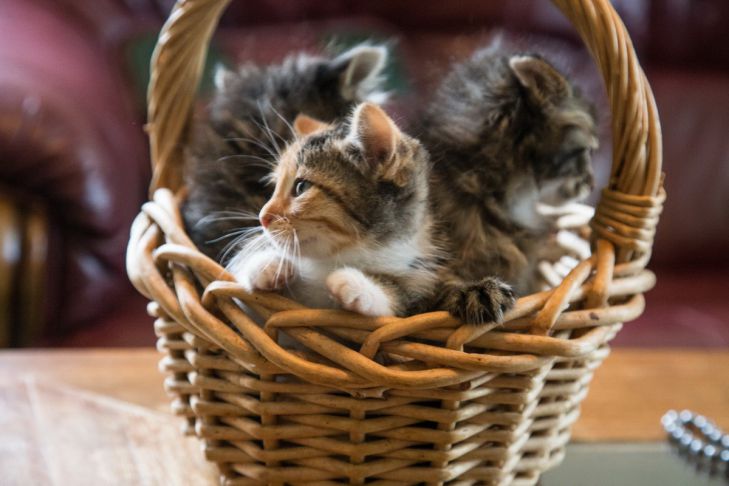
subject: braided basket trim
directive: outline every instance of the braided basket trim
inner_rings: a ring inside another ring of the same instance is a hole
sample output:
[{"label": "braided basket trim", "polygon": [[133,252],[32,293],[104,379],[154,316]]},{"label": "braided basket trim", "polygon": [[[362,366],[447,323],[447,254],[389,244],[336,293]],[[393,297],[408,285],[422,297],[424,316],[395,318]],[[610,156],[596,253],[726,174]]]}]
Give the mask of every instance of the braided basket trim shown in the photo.
[{"label": "braided basket trim", "polygon": [[[465,326],[445,312],[433,312],[405,318],[390,317],[372,318],[343,311],[308,309],[276,293],[246,292],[219,264],[198,252],[183,230],[175,198],[169,190],[159,189],[152,202],[146,204],[134,224],[128,271],[139,291],[159,304],[160,310],[182,325],[185,330],[229,352],[250,371],[260,373],[291,373],[311,382],[349,389],[380,387],[402,387],[431,388],[467,382],[486,372],[520,372],[541,367],[550,356],[579,358],[595,351],[615,332],[615,327],[640,315],[644,307],[644,299],[640,293],[652,287],[655,277],[648,271],[621,276],[621,267],[613,267],[612,245],[601,239],[595,255],[579,264],[556,289],[521,298],[507,315],[502,330],[489,332],[489,326]],[[285,332],[307,348],[337,364],[333,367],[280,347],[276,338],[278,332]],[[570,304],[586,299],[601,303],[612,297],[630,297],[625,303],[591,309],[564,311]],[[379,351],[419,362],[418,367],[383,366],[374,359]],[[327,336],[324,330],[361,345],[358,353]],[[558,332],[589,327],[581,336],[565,339],[560,335],[548,336],[547,331]],[[239,306],[240,301],[266,321],[263,329]],[[422,340],[444,342],[443,347],[426,344]],[[215,314],[222,313],[235,329]],[[164,275],[171,272],[172,288]],[[206,287],[201,295],[197,283]],[[467,344],[472,352],[462,350]]]}]

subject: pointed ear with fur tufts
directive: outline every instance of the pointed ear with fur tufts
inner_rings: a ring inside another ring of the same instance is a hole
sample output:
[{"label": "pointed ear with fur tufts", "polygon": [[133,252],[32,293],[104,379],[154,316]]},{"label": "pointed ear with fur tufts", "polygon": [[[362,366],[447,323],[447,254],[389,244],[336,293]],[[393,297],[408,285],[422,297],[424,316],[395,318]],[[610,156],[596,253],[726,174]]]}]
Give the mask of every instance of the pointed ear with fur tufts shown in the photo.
[{"label": "pointed ear with fur tufts", "polygon": [[370,103],[362,103],[354,110],[347,139],[362,150],[363,157],[368,167],[377,176],[400,185],[404,184],[404,160],[398,156],[398,146],[404,135],[387,114],[377,105]]},{"label": "pointed ear with fur tufts", "polygon": [[329,128],[329,125],[306,115],[302,113],[295,118],[293,125],[294,130],[298,137],[302,137],[323,131]]},{"label": "pointed ear with fur tufts", "polygon": [[571,94],[571,87],[567,79],[558,71],[547,62],[537,57],[525,55],[512,56],[509,60],[509,66],[521,85],[528,90],[532,97],[537,101],[541,101],[558,102]]},{"label": "pointed ear with fur tufts", "polygon": [[355,47],[339,55],[333,62],[336,68],[341,70],[340,81],[341,94],[345,99],[354,100],[360,91],[369,92],[374,90],[380,82],[379,77],[386,64],[387,58],[387,48],[380,46],[363,45]]}]

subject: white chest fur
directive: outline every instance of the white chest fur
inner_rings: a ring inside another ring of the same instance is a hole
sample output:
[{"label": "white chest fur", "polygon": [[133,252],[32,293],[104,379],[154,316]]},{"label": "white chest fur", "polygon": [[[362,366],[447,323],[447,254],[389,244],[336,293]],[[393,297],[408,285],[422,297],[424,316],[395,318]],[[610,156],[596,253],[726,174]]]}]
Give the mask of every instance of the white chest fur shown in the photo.
[{"label": "white chest fur", "polygon": [[316,259],[302,258],[299,265],[297,278],[288,286],[286,293],[295,300],[310,307],[319,308],[335,307],[336,303],[331,297],[326,284],[327,277],[337,270],[344,268],[355,268],[369,274],[385,274],[395,276],[403,276],[413,272],[411,264],[417,258],[422,257],[424,252],[417,238],[400,240],[381,246],[374,244],[364,244],[352,249],[340,253],[332,258]]},{"label": "white chest fur", "polygon": [[523,179],[518,183],[509,188],[507,194],[507,205],[509,214],[514,221],[525,228],[536,229],[540,228],[543,223],[543,217],[537,212],[537,204],[539,196],[539,192],[534,182],[529,179]]}]

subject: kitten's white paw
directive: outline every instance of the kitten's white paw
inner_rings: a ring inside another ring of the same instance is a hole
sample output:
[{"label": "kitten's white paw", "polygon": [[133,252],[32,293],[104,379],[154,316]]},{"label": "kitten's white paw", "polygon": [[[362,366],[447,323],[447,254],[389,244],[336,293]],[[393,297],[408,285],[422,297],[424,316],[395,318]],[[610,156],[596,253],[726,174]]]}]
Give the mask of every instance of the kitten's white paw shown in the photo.
[{"label": "kitten's white paw", "polygon": [[234,262],[229,266],[229,270],[244,287],[249,291],[257,290],[270,291],[280,290],[294,277],[295,273],[293,264],[288,260],[282,258],[274,252],[263,252],[252,255],[241,262]]},{"label": "kitten's white paw", "polygon": [[394,312],[390,298],[382,287],[358,270],[353,268],[343,268],[330,273],[326,280],[326,285],[332,296],[344,309],[371,316],[393,316]]}]

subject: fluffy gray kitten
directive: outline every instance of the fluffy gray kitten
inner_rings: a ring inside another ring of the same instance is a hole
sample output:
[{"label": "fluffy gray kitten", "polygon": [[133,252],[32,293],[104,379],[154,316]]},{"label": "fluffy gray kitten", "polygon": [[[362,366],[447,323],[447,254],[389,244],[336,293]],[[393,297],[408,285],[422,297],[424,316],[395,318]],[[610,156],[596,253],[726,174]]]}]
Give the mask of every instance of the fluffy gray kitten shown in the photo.
[{"label": "fluffy gray kitten", "polygon": [[439,248],[433,239],[434,232],[428,197],[430,168],[427,152],[418,141],[402,133],[382,109],[371,103],[362,103],[345,119],[328,125],[303,115],[297,118],[294,124],[298,136],[282,153],[272,174],[275,185],[273,194],[263,207],[259,216],[264,233],[246,242],[227,267],[248,290],[280,290],[299,302],[314,308],[337,307],[372,316],[403,316],[422,310],[422,305],[433,297],[438,277]]},{"label": "fluffy gray kitten", "polygon": [[381,74],[386,62],[387,52],[384,47],[361,44],[334,58],[328,58],[299,54],[290,56],[281,63],[264,67],[246,63],[234,71],[219,69],[215,77],[215,93],[207,112],[196,120],[191,129],[186,155],[185,177],[188,195],[182,210],[188,233],[199,249],[211,257],[224,262],[246,236],[259,231],[257,215],[273,190],[266,183],[280,151],[294,138],[290,125],[300,112],[324,121],[332,121],[348,114],[356,104],[366,100],[381,102],[386,97],[381,88]]},{"label": "fluffy gray kitten", "polygon": [[594,184],[590,153],[597,147],[594,109],[556,68],[539,56],[526,54],[509,55],[495,47],[478,50],[471,58],[456,66],[445,79],[422,117],[418,135],[431,153],[433,164],[431,191],[434,209],[448,242],[449,261],[438,306],[470,322],[500,322],[517,295],[534,291],[534,271],[540,249],[549,239],[552,229],[548,220],[537,213],[537,202],[558,205],[586,198]]}]

